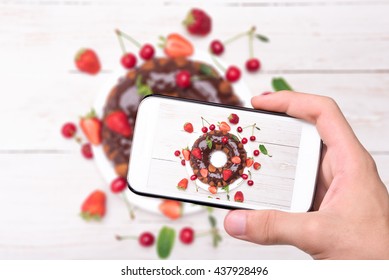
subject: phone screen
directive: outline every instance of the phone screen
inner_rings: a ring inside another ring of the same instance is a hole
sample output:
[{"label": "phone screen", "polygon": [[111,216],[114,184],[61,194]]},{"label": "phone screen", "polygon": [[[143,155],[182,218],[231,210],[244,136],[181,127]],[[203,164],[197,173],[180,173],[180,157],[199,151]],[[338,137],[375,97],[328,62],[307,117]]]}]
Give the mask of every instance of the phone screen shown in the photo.
[{"label": "phone screen", "polygon": [[[131,186],[131,176],[138,176],[142,182],[142,191],[168,197],[228,205],[245,208],[273,208],[289,210],[292,203],[296,181],[296,174],[308,172],[298,168],[299,162],[304,160],[299,155],[305,123],[289,117],[185,101],[172,100],[168,98],[158,98],[151,106],[140,106],[135,130],[133,150],[138,151],[132,154],[130,166],[129,181]],[[135,165],[138,173],[130,172]],[[314,183],[309,191],[313,192]],[[136,140],[138,134],[142,135]]]}]

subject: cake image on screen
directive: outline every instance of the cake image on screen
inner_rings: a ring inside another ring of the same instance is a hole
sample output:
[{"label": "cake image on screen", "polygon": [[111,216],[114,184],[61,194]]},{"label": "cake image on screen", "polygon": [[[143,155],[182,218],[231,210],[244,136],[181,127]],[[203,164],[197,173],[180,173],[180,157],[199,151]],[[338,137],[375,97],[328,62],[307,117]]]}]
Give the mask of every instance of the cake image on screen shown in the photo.
[{"label": "cake image on screen", "polygon": [[[110,92],[103,110],[103,119],[115,112],[120,111],[125,113],[131,126],[134,127],[138,106],[143,97],[152,93],[164,95],[210,102],[241,106],[242,102],[234,92],[230,82],[221,77],[218,73],[211,65],[201,62],[182,57],[178,58],[157,57],[146,61],[137,68],[129,71]],[[132,144],[132,135],[124,136],[111,130],[104,121],[102,131],[102,140],[104,152],[113,165],[118,176],[125,177],[127,173],[128,166]],[[192,77],[199,77],[191,81],[190,87],[182,88],[177,86],[175,77],[178,72],[183,70],[188,71]]]}]

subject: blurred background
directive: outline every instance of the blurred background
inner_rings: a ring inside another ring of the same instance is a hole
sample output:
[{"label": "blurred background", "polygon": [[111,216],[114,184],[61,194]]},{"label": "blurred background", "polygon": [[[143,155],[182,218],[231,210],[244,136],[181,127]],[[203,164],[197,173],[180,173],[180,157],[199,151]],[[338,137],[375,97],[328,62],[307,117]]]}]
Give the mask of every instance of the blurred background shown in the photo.
[{"label": "blurred background", "polygon": [[[297,0],[168,1],[156,0],[144,1],[104,0],[66,1],[56,0],[38,1],[0,0],[0,254],[0,259],[157,259],[156,246],[144,247],[135,239],[116,241],[115,235],[138,236],[147,230],[155,235],[167,224],[178,232],[184,227],[192,227],[197,233],[210,230],[207,209],[172,221],[166,216],[139,208],[135,209],[136,219],[130,220],[126,207],[120,197],[110,192],[108,183],[104,179],[94,160],[84,159],[77,144],[62,137],[60,131],[62,124],[69,121],[75,122],[91,108],[100,92],[125,72],[120,63],[121,51],[113,29],[120,28],[140,41],[156,44],[160,35],[178,32],[190,39],[196,48],[206,51],[211,40],[229,38],[254,26],[270,39],[269,43],[255,43],[254,50],[262,65],[261,71],[253,75],[242,69],[242,77],[253,95],[272,90],[271,81],[274,77],[284,77],[295,90],[330,96],[337,101],[362,143],[374,157],[384,183],[389,187],[389,91],[389,1],[321,0]],[[223,239],[215,249],[210,235],[195,239],[189,246],[176,239],[170,258],[175,259],[310,259],[308,255],[291,246],[259,246],[230,238],[224,231],[223,222],[227,210],[215,209],[212,214]],[[79,217],[80,207],[86,196],[95,189],[103,189],[107,194],[107,214],[101,222],[85,222]],[[192,6],[204,9],[212,18],[212,31],[208,36],[200,38],[189,35],[181,23]],[[98,53],[103,69],[96,77],[78,72],[74,64],[74,55],[81,47],[91,47]],[[243,67],[248,55],[248,44],[243,40],[230,45],[221,60]]]}]

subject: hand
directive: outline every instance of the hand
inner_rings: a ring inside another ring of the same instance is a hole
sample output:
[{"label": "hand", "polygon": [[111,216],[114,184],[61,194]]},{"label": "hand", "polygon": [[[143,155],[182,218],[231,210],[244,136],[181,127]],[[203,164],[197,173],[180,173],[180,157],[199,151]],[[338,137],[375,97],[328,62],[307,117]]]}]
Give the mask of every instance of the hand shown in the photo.
[{"label": "hand", "polygon": [[336,103],[331,99],[326,97],[287,91],[283,91],[272,94],[254,97],[252,101],[253,108],[279,112],[284,112],[291,116],[305,120],[316,125],[318,131],[324,143],[316,193],[313,206],[314,211],[306,213],[291,213],[274,210],[238,210],[232,211],[226,216],[224,224],[226,230],[231,236],[263,245],[288,244],[298,247],[316,259],[389,259],[389,198],[387,189],[379,177],[374,160],[361,144],[356,137]]}]

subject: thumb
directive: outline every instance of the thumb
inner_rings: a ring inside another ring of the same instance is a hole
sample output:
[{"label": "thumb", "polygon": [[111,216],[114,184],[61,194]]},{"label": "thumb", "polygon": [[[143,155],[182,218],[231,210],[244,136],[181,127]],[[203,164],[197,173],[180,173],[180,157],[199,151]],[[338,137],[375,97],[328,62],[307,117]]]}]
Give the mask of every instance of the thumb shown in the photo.
[{"label": "thumb", "polygon": [[224,226],[228,234],[234,237],[259,244],[266,245],[286,244],[295,246],[307,252],[317,249],[318,234],[319,224],[315,212],[301,213],[291,213],[274,210],[237,210],[229,212],[224,221]]}]

